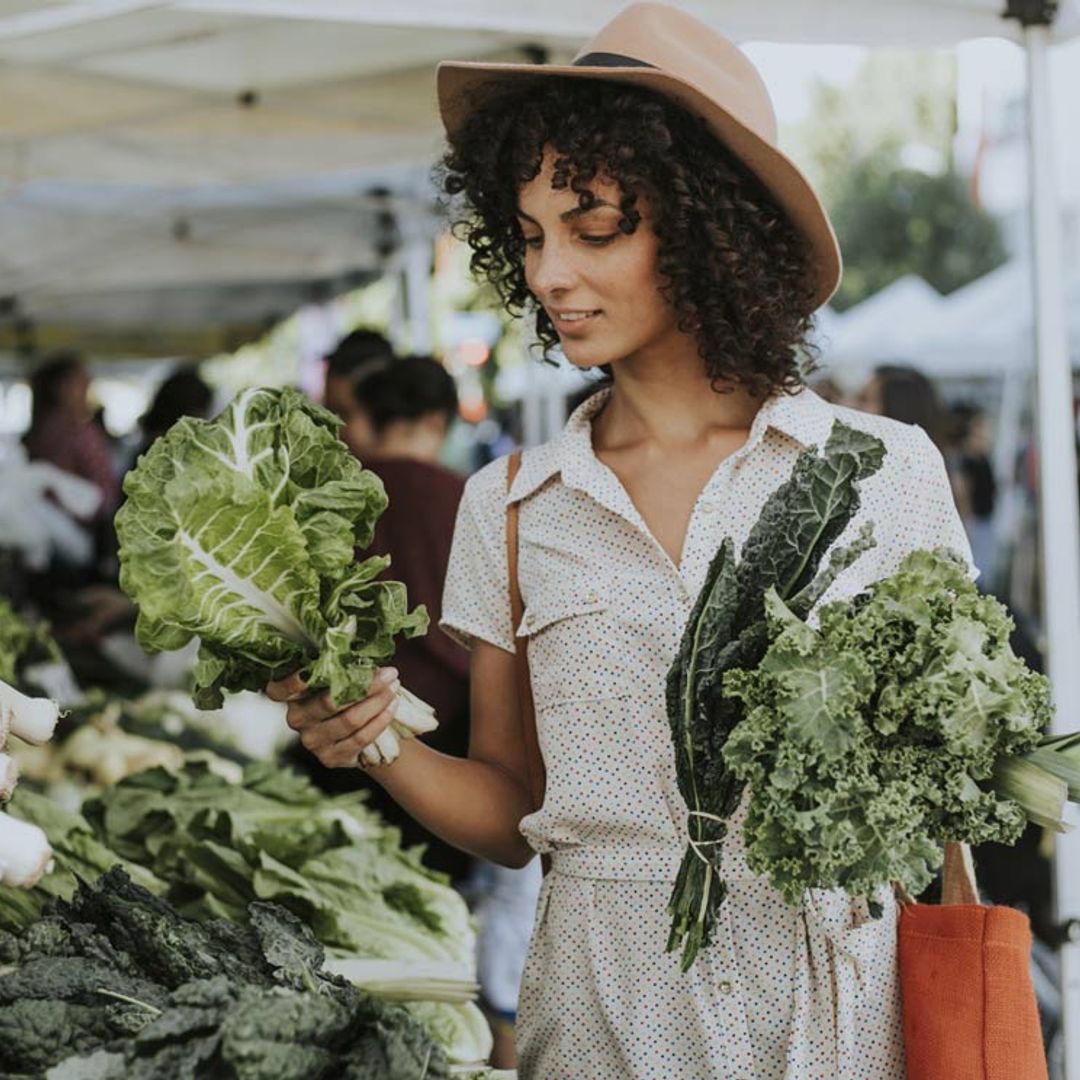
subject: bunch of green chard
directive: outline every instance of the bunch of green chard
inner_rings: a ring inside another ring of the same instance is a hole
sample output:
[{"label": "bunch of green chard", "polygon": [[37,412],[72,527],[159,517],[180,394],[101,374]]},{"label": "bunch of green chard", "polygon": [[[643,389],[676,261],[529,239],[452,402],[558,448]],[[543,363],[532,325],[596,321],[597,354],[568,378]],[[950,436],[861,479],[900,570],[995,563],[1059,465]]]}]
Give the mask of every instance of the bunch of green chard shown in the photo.
[{"label": "bunch of green chard", "polygon": [[[257,388],[244,391],[212,422],[185,417],[156,442],[123,481],[127,501],[116,516],[122,587],[139,607],[135,636],[148,652],[177,649],[198,637],[200,648],[195,673],[195,703],[201,708],[220,708],[224,691],[262,690],[268,681],[306,667],[311,688],[326,689],[339,705],[365,697],[377,666],[392,658],[395,637],[423,635],[429,622],[423,607],[409,612],[404,584],[380,578],[390,559],[376,556],[357,563],[354,550],[371,544],[375,524],[388,502],[380,479],[360,465],[337,436],[341,420],[292,389]],[[432,730],[436,725],[431,708],[402,689],[394,722],[363,754],[370,765],[395,759],[400,738]]]},{"label": "bunch of green chard", "polygon": [[1062,830],[1065,799],[1080,799],[1080,735],[1042,737],[1051,713],[1048,681],[1027,669],[1008,646],[1012,624],[1001,604],[977,591],[960,556],[944,550],[912,552],[896,572],[850,600],[821,607],[816,628],[807,617],[836,577],[874,542],[868,525],[849,547],[833,549],[826,570],[816,573],[823,557],[858,510],[858,483],[879,468],[885,452],[879,440],[836,424],[821,456],[811,449],[800,455],[791,478],[770,497],[736,564],[730,540],[721,545],[669,676],[668,699],[679,778],[689,810],[690,843],[674,888],[669,952],[682,944],[684,970],[708,941],[726,889],[719,873],[727,820],[749,784],[750,796],[744,833],[749,867],[768,877],[790,903],[798,904],[807,888],[840,888],[868,898],[872,913],[881,912],[875,890],[897,880],[914,893],[926,886],[940,862],[942,841],[1014,843],[1028,820]]}]

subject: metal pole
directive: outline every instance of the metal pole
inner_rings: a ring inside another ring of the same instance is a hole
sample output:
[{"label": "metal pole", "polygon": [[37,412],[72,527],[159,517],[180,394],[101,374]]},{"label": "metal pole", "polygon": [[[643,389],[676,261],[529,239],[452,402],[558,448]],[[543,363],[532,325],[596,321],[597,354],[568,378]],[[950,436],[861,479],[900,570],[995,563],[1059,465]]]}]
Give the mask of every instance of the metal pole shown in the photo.
[{"label": "metal pole", "polygon": [[[1061,218],[1052,153],[1051,94],[1048,59],[1049,28],[1043,24],[1025,27],[1027,61],[1030,200],[1037,384],[1042,580],[1047,665],[1057,709],[1054,729],[1063,731],[1076,727],[1076,704],[1080,699],[1080,522],[1077,487],[1076,428],[1064,306]],[[1065,1037],[1066,1080],[1080,1080],[1080,942],[1062,945],[1062,1020]],[[1080,917],[1080,831],[1057,838],[1055,863],[1056,917],[1061,924]]]}]

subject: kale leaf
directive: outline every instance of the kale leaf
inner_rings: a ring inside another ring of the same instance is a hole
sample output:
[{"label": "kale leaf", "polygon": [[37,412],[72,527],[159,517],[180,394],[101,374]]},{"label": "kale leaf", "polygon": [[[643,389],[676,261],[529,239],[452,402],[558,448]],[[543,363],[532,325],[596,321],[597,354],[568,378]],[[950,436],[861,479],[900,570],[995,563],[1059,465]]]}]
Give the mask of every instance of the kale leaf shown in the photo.
[{"label": "kale leaf", "polygon": [[688,808],[689,841],[668,906],[673,921],[667,951],[682,948],[682,968],[688,970],[699,950],[711,941],[717,911],[727,891],[720,874],[727,820],[737,807],[746,783],[731,770],[724,757],[724,745],[746,710],[742,701],[725,690],[724,673],[757,666],[769,643],[764,600],[771,589],[800,610],[808,610],[828,586],[873,541],[865,530],[850,547],[833,553],[827,568],[819,573],[823,558],[855,516],[860,505],[858,484],[879,470],[885,455],[884,445],[873,436],[836,422],[821,454],[813,446],[799,455],[790,478],[769,496],[736,561],[733,542],[725,538],[713,560],[668,676],[666,703],[672,733],[679,787]]},{"label": "kale leaf", "polygon": [[70,902],[56,901],[53,912],[18,935],[0,934],[0,1075],[13,1078],[49,1076],[50,1080],[196,1080],[211,1076],[229,1080],[337,1080],[341,1077],[371,1080],[448,1080],[446,1057],[420,1023],[399,1007],[376,1001],[343,980],[322,971],[323,949],[294,915],[270,903],[252,904],[247,926],[185,920],[166,901],[133,884],[121,869],[114,869],[92,886],[81,882]]}]

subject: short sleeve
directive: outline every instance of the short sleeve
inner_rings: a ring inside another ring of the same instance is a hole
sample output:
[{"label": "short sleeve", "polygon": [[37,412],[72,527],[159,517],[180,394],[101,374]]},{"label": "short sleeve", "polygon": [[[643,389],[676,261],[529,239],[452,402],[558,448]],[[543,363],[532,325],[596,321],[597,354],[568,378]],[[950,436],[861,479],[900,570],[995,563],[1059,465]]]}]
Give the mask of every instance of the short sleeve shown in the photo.
[{"label": "short sleeve", "polygon": [[955,499],[943,456],[927,435],[920,430],[921,442],[920,452],[915,456],[916,482],[922,496],[919,501],[921,548],[947,547],[960,555],[968,565],[968,575],[974,579],[980,574],[975,565],[965,527],[956,506]]},{"label": "short sleeve", "polygon": [[507,461],[503,459],[490,464],[468,480],[458,511],[444,589],[440,626],[444,632],[470,650],[477,641],[484,641],[509,652],[515,652],[510,606],[505,531]]}]

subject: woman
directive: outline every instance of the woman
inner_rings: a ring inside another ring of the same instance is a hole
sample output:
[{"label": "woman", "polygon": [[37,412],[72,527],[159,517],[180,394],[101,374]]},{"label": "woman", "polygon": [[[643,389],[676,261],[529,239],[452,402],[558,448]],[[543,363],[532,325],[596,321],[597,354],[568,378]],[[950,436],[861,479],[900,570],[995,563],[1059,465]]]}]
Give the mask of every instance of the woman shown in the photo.
[{"label": "woman", "polygon": [[921,427],[943,452],[947,447],[949,433],[946,414],[933,383],[921,372],[907,365],[879,365],[859,393],[854,404],[862,410]]},{"label": "woman", "polygon": [[103,520],[111,516],[119,500],[119,480],[105,434],[94,421],[88,400],[89,376],[81,359],[74,353],[65,352],[56,355],[37,368],[31,376],[32,404],[31,425],[23,439],[29,459],[47,461],[96,485],[101,495],[99,518]]},{"label": "woman", "polygon": [[[927,434],[944,457],[954,501],[962,521],[971,522],[972,504],[970,487],[956,443],[955,433],[932,381],[920,371],[908,365],[879,365],[857,396],[856,405],[861,410],[904,423],[918,426]],[[985,576],[988,567],[976,558],[975,563]]]},{"label": "woman", "polygon": [[[550,852],[518,1010],[522,1080],[737,1080],[901,1080],[904,1070],[896,965],[895,905],[884,890],[885,917],[873,920],[841,893],[816,892],[795,909],[746,867],[739,808],[732,821],[722,869],[729,886],[715,942],[684,975],[665,947],[670,922],[666,907],[687,835],[664,704],[664,679],[709,562],[725,534],[741,545],[766,498],[786,477],[803,447],[824,442],[836,418],[879,435],[890,451],[884,468],[864,485],[861,519],[874,518],[879,545],[836,583],[831,598],[894,570],[907,550],[944,543],[966,550],[939,455],[921,431],[831,406],[803,388],[798,355],[812,317],[839,281],[839,254],[825,213],[807,183],[775,146],[775,120],[761,79],[738,49],[700,23],[662,4],[640,4],[620,13],[567,68],[451,64],[440,70],[440,96],[449,138],[445,186],[462,197],[474,269],[498,286],[512,310],[534,309],[539,337],[581,368],[606,367],[613,384],[580,407],[554,441],[527,452],[508,496],[504,460],[471,477],[460,510],[444,600],[443,625],[472,648],[472,726],[469,761],[453,762],[414,742],[374,776],[435,833],[479,855],[514,866]],[[272,686],[308,747],[326,763],[346,767],[389,721],[393,670],[367,700],[338,711],[291,679]],[[548,787],[541,807],[531,805],[516,709],[514,642],[526,641]],[[526,617],[512,626],[503,535],[507,502],[520,504],[520,582]]]},{"label": "woman", "polygon": [[385,336],[371,329],[357,329],[346,335],[326,358],[323,404],[340,417],[345,425],[342,436],[356,456],[364,462],[376,438],[370,419],[357,392],[358,385],[373,374],[386,370],[395,359],[392,345]]},{"label": "woman", "polygon": [[210,417],[214,402],[213,390],[200,376],[196,365],[185,365],[176,369],[160,383],[147,410],[139,420],[140,438],[132,460],[132,464],[178,421],[185,416],[203,419]]}]

